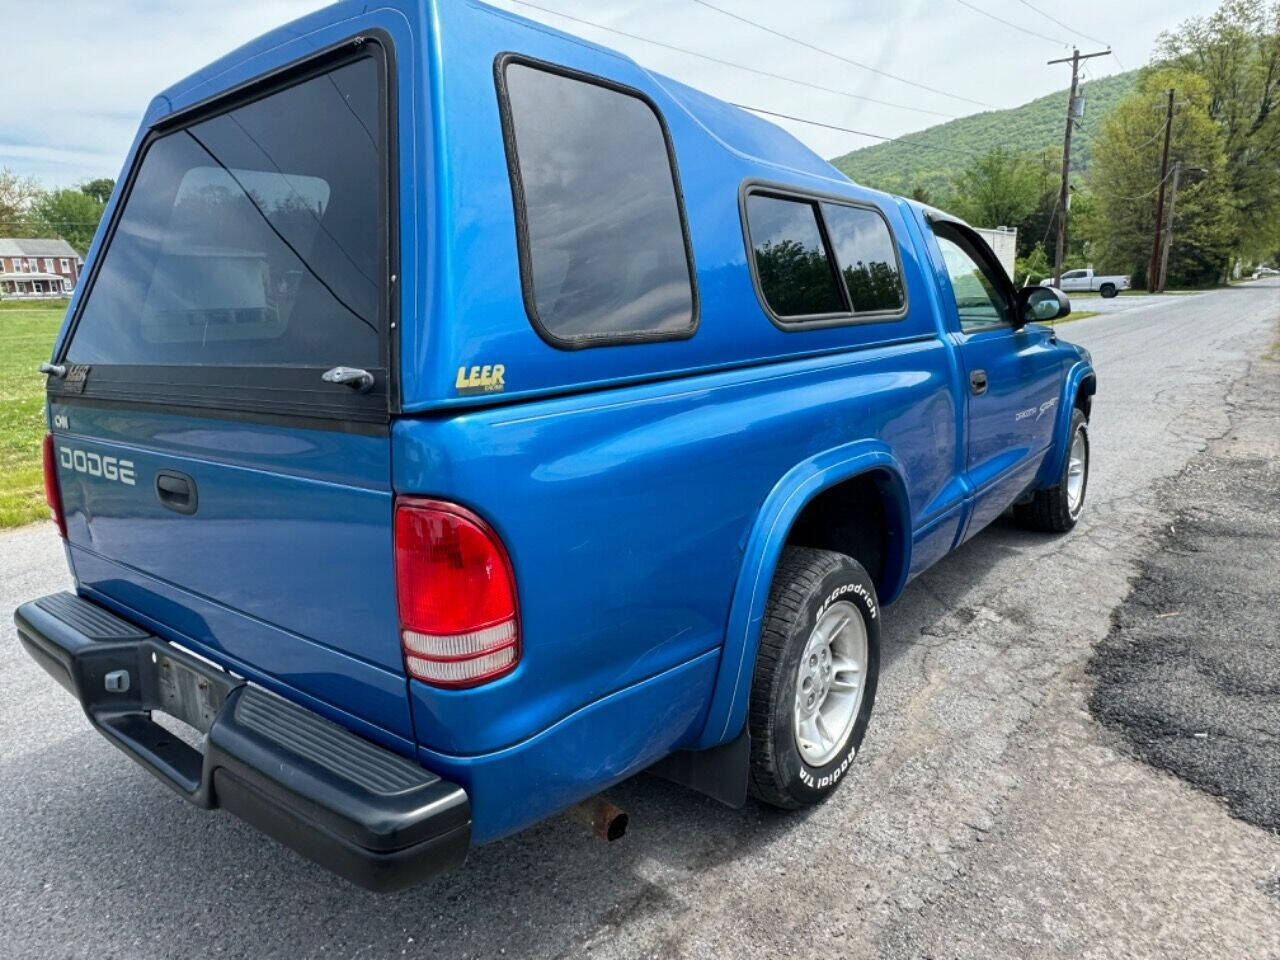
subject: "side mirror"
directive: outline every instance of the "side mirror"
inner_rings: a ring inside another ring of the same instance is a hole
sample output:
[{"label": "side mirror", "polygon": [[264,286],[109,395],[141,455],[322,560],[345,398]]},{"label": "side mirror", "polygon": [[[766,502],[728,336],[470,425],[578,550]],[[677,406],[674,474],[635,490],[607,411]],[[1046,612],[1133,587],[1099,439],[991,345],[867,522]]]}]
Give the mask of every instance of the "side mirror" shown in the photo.
[{"label": "side mirror", "polygon": [[1067,316],[1071,311],[1070,301],[1062,291],[1052,286],[1021,287],[1017,292],[1016,299],[1018,320],[1017,327],[1033,322],[1047,322]]}]

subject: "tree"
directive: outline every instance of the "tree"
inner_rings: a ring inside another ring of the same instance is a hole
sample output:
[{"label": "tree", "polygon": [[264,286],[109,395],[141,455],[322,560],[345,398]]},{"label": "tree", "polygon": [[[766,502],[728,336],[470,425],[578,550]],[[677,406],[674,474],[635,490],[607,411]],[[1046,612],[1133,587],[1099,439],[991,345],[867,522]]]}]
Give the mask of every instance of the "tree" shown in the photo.
[{"label": "tree", "polygon": [[1019,256],[1016,260],[1014,281],[1017,286],[1026,283],[1034,284],[1053,275],[1053,266],[1043,246],[1036,243],[1026,257]]},{"label": "tree", "polygon": [[910,195],[911,199],[915,201],[923,204],[932,206],[936,205],[931,190],[922,184],[918,184],[912,188]]},{"label": "tree", "polygon": [[81,184],[79,188],[82,193],[104,206],[108,201],[115,185],[115,180],[111,178],[97,178]]},{"label": "tree", "polygon": [[881,261],[865,262],[860,260],[855,264],[846,266],[843,271],[844,281],[855,310],[861,312],[898,309],[904,301],[901,277],[896,265]]},{"label": "tree", "polygon": [[31,208],[31,219],[37,231],[43,235],[63,238],[82,255],[86,252],[95,232],[103,211],[104,204],[78,189],[60,189],[43,193],[36,198]]},{"label": "tree", "polygon": [[1017,255],[1023,258],[1031,256],[1034,249],[1048,244],[1053,238],[1060,197],[1061,151],[1059,147],[1038,152],[1025,158],[1035,175],[1037,198],[1035,205],[1027,215],[1015,224],[1018,228]]},{"label": "tree", "polygon": [[[793,316],[814,312],[814,305],[831,303],[834,292],[830,265],[823,250],[810,248],[797,241],[788,239],[777,242],[766,242],[756,249],[755,253],[761,286],[769,292],[769,303],[782,316]],[[832,310],[839,309],[839,305],[833,305]]]},{"label": "tree", "polygon": [[1171,135],[1170,164],[1180,160],[1190,175],[1183,177],[1176,204],[1175,240],[1169,266],[1170,285],[1211,285],[1224,276],[1234,243],[1234,214],[1222,132],[1209,113],[1212,93],[1204,79],[1184,71],[1156,68],[1144,74],[1137,89],[1106,117],[1094,149],[1090,176],[1094,207],[1082,217],[1084,230],[1091,237],[1098,270],[1127,273],[1145,281],[1155,230],[1155,207],[1159,181],[1165,112],[1161,107],[1169,87],[1175,89],[1176,105]]},{"label": "tree", "polygon": [[1019,225],[1035,208],[1039,197],[1036,172],[1031,163],[1004,147],[998,147],[970,162],[954,180],[956,195],[953,202],[956,212],[962,217],[977,226]]},{"label": "tree", "polygon": [[21,177],[7,167],[0,169],[0,237],[22,236],[29,230],[28,215],[31,204],[40,194],[40,187],[34,179]]},{"label": "tree", "polygon": [[1157,56],[1163,65],[1197,75],[1206,83],[1204,111],[1221,130],[1225,155],[1225,169],[1234,216],[1232,247],[1246,257],[1269,255],[1280,243],[1280,96],[1280,3],[1265,4],[1259,0],[1225,0],[1211,16],[1189,19],[1158,39]]}]

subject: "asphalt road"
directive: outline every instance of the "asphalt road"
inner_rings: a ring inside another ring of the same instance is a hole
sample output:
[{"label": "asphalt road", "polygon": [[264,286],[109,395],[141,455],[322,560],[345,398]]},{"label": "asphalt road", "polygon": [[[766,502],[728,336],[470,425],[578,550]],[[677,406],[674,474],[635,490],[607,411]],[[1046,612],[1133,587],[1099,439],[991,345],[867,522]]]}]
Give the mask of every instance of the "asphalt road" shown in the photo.
[{"label": "asphalt road", "polygon": [[1112,298],[1104,298],[1100,296],[1068,295],[1075,310],[1110,314],[1131,313],[1157,307],[1172,307],[1176,310],[1187,299],[1204,295],[1193,293],[1159,294],[1133,293],[1125,293]]},{"label": "asphalt road", "polygon": [[[383,899],[348,887],[229,817],[188,808],[92,732],[74,704],[19,651],[7,620],[0,628],[0,953],[17,957],[605,956],[1001,957],[1280,956],[1280,837],[1232,817],[1219,801],[1136,759],[1087,709],[1094,682],[1085,665],[1160,540],[1172,510],[1160,487],[1231,426],[1230,391],[1275,338],[1280,284],[1268,283],[1184,298],[1122,317],[1102,316],[1065,325],[1062,334],[1091,348],[1101,379],[1092,427],[1094,462],[1085,517],[1072,535],[1052,539],[999,523],[915,582],[885,616],[885,656],[875,716],[864,747],[835,799],[812,812],[785,815],[754,805],[735,812],[656,780],[641,777],[610,792],[632,817],[627,838],[607,847],[562,817],[475,852],[464,871]],[[66,585],[61,548],[44,525],[0,537],[0,610]]]},{"label": "asphalt road", "polygon": [[1232,390],[1232,427],[1175,477],[1159,485],[1172,518],[1159,533],[1159,547],[1141,561],[1141,576],[1115,616],[1112,629],[1089,664],[1099,681],[1089,701],[1094,714],[1121,734],[1138,755],[1226,799],[1234,815],[1280,833],[1280,626],[1275,615],[1280,609],[1280,362],[1260,363]]}]

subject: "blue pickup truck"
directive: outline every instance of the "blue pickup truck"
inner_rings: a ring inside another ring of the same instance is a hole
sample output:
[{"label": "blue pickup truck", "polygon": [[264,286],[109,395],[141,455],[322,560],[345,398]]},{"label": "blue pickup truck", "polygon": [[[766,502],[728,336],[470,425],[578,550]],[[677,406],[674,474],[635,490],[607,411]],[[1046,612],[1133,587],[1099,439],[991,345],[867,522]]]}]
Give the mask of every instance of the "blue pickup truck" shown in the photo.
[{"label": "blue pickup truck", "polygon": [[785,809],[819,802],[836,788],[863,742],[875,697],[883,611],[919,573],[1009,510],[1032,528],[1062,532],[1074,526],[1086,496],[1091,357],[1044,325],[1070,308],[1054,288],[1016,289],[973,229],[940,211],[855,185],[778,127],[580,39],[472,1],[339,2],[237,50],[159,95],[147,110],[49,363],[44,477],[77,589],[24,603],[15,613],[20,643],[77,699],[98,731],[193,804],[230,811],[348,879],[375,890],[397,889],[464,862],[470,847],[506,836],[647,769],[734,805],[752,795]]}]

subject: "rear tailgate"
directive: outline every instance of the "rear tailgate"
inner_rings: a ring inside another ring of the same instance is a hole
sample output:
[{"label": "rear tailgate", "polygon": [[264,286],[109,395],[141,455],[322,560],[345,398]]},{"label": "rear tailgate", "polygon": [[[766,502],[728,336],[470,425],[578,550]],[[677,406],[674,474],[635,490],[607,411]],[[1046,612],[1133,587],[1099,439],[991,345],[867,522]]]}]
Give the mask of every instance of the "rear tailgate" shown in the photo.
[{"label": "rear tailgate", "polygon": [[[58,360],[68,372],[49,381],[50,409],[72,565],[82,589],[153,629],[250,676],[327,704],[354,726],[412,739],[397,627],[392,553],[389,422],[388,167],[385,64],[376,42],[308,63],[298,71],[155,130],[144,143]],[[324,378],[336,366],[358,372]]]}]

